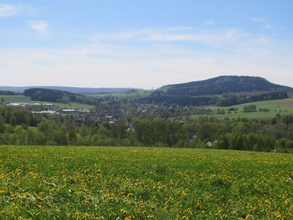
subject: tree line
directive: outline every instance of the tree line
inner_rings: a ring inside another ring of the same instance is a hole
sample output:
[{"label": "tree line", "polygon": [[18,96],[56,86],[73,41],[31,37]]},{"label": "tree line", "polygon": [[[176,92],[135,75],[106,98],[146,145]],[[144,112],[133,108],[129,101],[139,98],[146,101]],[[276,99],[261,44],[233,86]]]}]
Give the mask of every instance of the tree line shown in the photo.
[{"label": "tree line", "polygon": [[21,93],[11,91],[5,90],[0,90],[0,95],[20,95]]},{"label": "tree line", "polygon": [[256,95],[236,97],[236,95],[229,96],[225,96],[225,98],[218,100],[216,104],[218,106],[229,106],[247,103],[252,102],[265,101],[272,100],[285,99],[289,97],[287,93],[288,92],[271,92],[267,93],[264,93]]},{"label": "tree line", "polygon": [[219,119],[212,117],[201,117],[196,120],[191,120],[187,118],[183,121],[174,121],[148,115],[139,116],[128,119],[121,117],[115,124],[111,124],[107,121],[96,123],[90,121],[80,125],[76,124],[70,116],[54,115],[35,115],[25,109],[19,108],[15,109],[6,107],[0,108],[0,144],[9,145],[60,145],[65,146],[69,145],[92,146],[113,146],[180,147],[207,148],[264,151],[270,151],[276,148],[282,149],[293,148],[293,115],[279,115],[269,121],[249,120],[244,118],[230,119]]},{"label": "tree line", "polygon": [[98,104],[99,100],[92,97],[87,96],[75,93],[52,89],[38,88],[30,88],[23,91],[24,96],[30,97],[32,101],[40,101],[55,102],[64,103],[69,104],[67,103],[73,102],[91,105],[95,105]]},{"label": "tree line", "polygon": [[244,96],[238,97],[234,94],[229,96],[228,95],[218,96],[220,95],[214,96],[189,96],[185,95],[181,96],[177,94],[166,94],[162,91],[159,90],[154,92],[148,97],[137,99],[141,103],[146,103],[150,104],[152,103],[156,104],[171,105],[175,105],[173,104],[184,106],[203,106],[207,105],[226,106],[230,106],[242,104],[252,102],[265,101],[272,100],[285,99],[289,97],[287,92],[268,92],[250,96],[246,95]]}]

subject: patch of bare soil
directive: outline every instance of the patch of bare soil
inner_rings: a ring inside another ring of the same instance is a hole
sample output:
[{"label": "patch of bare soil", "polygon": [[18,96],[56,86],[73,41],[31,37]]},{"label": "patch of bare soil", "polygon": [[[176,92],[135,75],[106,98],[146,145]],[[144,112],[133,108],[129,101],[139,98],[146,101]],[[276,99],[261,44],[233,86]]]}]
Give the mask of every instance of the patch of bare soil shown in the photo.
[{"label": "patch of bare soil", "polygon": [[284,103],[277,105],[279,106],[286,107],[293,108],[293,102],[288,102],[290,103]]}]

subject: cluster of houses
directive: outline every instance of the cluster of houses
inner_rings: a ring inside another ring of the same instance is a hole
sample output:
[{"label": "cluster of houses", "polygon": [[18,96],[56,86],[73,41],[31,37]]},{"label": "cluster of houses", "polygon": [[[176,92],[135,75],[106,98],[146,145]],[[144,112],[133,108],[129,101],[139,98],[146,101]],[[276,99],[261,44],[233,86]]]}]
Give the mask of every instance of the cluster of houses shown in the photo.
[{"label": "cluster of houses", "polygon": [[16,107],[14,108],[21,107],[32,107],[33,110],[35,106],[36,107],[41,107],[42,110],[38,110],[36,111],[32,110],[31,112],[35,114],[60,114],[58,113],[65,114],[84,113],[90,113],[90,110],[88,109],[84,109],[66,108],[63,109],[59,108],[55,108],[53,104],[49,103],[42,104],[38,103],[9,103],[5,105],[9,107]]},{"label": "cluster of houses", "polygon": [[[117,120],[114,116],[107,115],[107,111],[94,112],[93,114],[89,109],[67,108],[58,108],[51,104],[29,103],[9,103],[5,106],[16,108],[19,108],[24,107],[34,114],[40,115],[49,114],[61,114],[64,116],[69,116],[78,124],[84,124],[87,120],[91,123],[101,123],[105,121],[108,121],[110,125],[116,124]],[[124,112],[119,111],[115,116],[119,116],[118,117],[122,116]]]}]

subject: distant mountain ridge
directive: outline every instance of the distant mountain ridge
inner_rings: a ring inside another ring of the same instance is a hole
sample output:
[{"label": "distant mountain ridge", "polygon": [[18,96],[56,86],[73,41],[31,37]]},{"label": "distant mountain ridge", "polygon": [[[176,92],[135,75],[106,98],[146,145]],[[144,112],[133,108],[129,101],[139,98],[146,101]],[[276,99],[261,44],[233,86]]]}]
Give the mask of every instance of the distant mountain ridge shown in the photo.
[{"label": "distant mountain ridge", "polygon": [[219,95],[227,93],[253,92],[280,92],[278,91],[287,92],[293,92],[293,88],[285,86],[274,84],[261,77],[247,76],[221,76],[205,80],[178,84],[167,85],[160,88],[160,89],[165,91],[168,95],[187,96],[215,95]]},{"label": "distant mountain ridge", "polygon": [[92,88],[80,87],[76,87],[56,86],[25,86],[21,87],[13,86],[0,86],[0,90],[10,91],[22,93],[23,92],[27,89],[36,88],[51,89],[64,91],[69,92],[82,94],[95,93],[114,93],[125,92],[130,90],[134,88]]}]

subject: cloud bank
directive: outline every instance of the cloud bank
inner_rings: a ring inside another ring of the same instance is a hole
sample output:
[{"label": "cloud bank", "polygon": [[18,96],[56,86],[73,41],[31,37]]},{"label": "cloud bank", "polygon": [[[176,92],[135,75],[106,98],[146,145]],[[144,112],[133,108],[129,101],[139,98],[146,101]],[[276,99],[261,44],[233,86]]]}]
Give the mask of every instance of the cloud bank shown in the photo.
[{"label": "cloud bank", "polygon": [[[11,73],[4,76],[3,81],[13,82],[17,85],[57,85],[89,87],[135,87],[148,89],[155,88],[168,84],[200,80],[221,75],[241,75],[262,76],[275,83],[286,85],[290,82],[293,65],[289,58],[293,56],[291,49],[282,46],[272,39],[265,36],[260,36],[238,29],[222,29],[212,30],[206,29],[173,27],[164,29],[146,29],[130,31],[124,31],[113,33],[96,34],[90,37],[91,41],[68,47],[46,49],[44,48],[30,49],[4,50],[0,51],[0,64],[3,70]],[[47,31],[48,24],[45,20],[29,23],[35,31],[42,32]],[[279,73],[284,74],[281,78]]]},{"label": "cloud bank", "polygon": [[17,14],[21,12],[22,6],[20,5],[14,5],[4,4],[0,4],[0,17],[9,17]]}]

